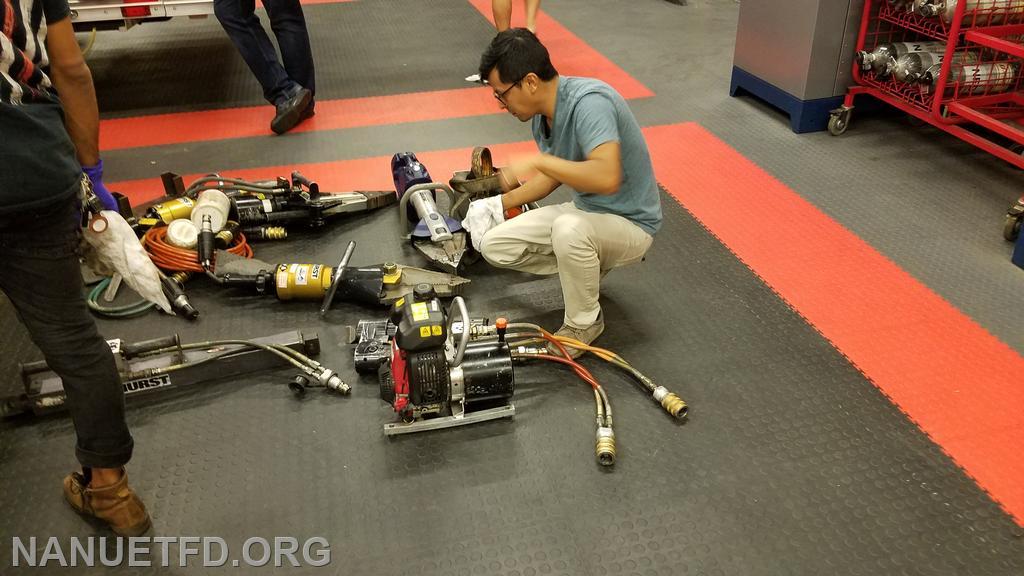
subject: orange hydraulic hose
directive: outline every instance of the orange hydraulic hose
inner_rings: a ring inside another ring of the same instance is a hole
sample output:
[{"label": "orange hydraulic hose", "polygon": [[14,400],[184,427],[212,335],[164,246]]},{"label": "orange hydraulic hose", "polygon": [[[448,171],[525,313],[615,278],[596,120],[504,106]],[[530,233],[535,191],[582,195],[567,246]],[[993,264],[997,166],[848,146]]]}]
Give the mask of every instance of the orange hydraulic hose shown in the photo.
[{"label": "orange hydraulic hose", "polygon": [[[145,233],[143,240],[144,246],[155,265],[164,270],[175,271],[187,271],[200,273],[205,272],[198,262],[198,256],[196,251],[177,247],[166,242],[166,227],[162,226],[152,228]],[[227,249],[230,253],[248,258],[253,258],[253,251],[247,242],[244,234],[239,233],[232,246]]]}]

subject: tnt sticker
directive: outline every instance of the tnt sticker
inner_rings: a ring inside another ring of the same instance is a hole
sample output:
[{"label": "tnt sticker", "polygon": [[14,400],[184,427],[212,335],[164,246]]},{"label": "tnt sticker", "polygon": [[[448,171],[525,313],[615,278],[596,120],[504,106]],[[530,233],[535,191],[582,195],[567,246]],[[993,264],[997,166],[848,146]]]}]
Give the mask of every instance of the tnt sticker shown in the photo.
[{"label": "tnt sticker", "polygon": [[324,265],[318,264],[313,266],[311,274],[311,279],[319,279],[323,266]]},{"label": "tnt sticker", "polygon": [[296,285],[303,286],[307,284],[308,282],[310,267],[309,265],[303,265],[297,268],[295,276],[295,281]]}]

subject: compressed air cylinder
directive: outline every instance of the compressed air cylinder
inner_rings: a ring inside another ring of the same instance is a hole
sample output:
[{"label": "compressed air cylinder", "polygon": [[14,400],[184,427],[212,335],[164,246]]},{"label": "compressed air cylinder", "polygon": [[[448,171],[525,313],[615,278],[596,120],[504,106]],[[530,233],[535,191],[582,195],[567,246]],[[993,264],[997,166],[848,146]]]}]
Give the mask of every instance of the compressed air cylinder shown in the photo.
[{"label": "compressed air cylinder", "polygon": [[[917,52],[905,54],[898,59],[893,67],[892,73],[894,78],[900,82],[932,84],[940,71],[944,58],[944,53]],[[953,55],[952,66],[963,66],[977,63],[979,59],[978,54],[974,52],[958,52]]]},{"label": "compressed air cylinder", "polygon": [[201,229],[204,216],[210,216],[211,225],[214,233],[218,232],[223,228],[229,217],[231,205],[230,199],[221,191],[213,189],[207,189],[200,194],[196,203],[191,213],[191,220],[197,229]]},{"label": "compressed air cylinder", "polygon": [[[984,62],[960,64],[956,63],[950,67],[950,74],[947,82],[947,86],[955,86],[960,94],[993,94],[1007,91],[1015,85],[1020,67],[1019,63],[1011,62]],[[937,79],[938,70],[924,74],[924,82],[932,86]]]},{"label": "compressed air cylinder", "polygon": [[946,46],[944,42],[930,41],[921,42],[895,42],[877,45],[872,51],[861,51],[856,53],[856,57],[864,71],[874,71],[876,77],[884,77],[890,74],[897,59],[908,53],[922,52],[937,53],[944,53]]},{"label": "compressed air cylinder", "polygon": [[184,219],[178,219],[171,222],[167,228],[166,239],[167,243],[177,247],[192,250],[196,249],[198,236],[198,230],[194,223],[190,220]]},{"label": "compressed air cylinder", "polygon": [[1024,5],[1018,0],[930,0],[926,3],[921,1],[918,12],[926,16],[940,16],[948,25],[952,22],[958,3],[962,1],[965,3],[964,9],[963,26],[989,26],[1002,23],[1008,17],[1017,17],[1024,12]]}]

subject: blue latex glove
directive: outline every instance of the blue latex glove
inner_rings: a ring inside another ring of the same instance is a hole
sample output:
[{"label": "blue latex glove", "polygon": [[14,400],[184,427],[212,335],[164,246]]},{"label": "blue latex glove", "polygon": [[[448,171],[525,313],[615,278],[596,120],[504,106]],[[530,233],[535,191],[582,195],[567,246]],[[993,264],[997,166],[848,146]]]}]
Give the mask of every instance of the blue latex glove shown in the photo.
[{"label": "blue latex glove", "polygon": [[106,187],[103,182],[103,162],[101,158],[96,165],[90,167],[82,166],[83,172],[86,174],[90,181],[95,195],[106,209],[117,211],[119,206],[111,193]]}]

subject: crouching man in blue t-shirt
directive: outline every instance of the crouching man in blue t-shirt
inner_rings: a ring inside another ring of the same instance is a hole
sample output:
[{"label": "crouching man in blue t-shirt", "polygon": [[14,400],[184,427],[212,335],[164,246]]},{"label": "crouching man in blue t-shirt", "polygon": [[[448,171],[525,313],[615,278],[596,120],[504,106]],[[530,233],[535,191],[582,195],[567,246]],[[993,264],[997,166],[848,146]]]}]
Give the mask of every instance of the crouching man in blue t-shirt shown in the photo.
[{"label": "crouching man in blue t-shirt", "polygon": [[[527,182],[503,195],[472,202],[465,223],[484,258],[493,265],[538,274],[559,274],[565,306],[564,324],[556,333],[590,344],[605,330],[599,301],[600,278],[611,269],[641,261],[662,221],[660,198],[646,144],[638,124],[624,99],[606,83],[594,79],[559,76],[551,63],[548,51],[528,29],[511,29],[498,34],[482,56],[479,73],[488,82],[501,106],[522,122],[532,121],[532,133],[541,153],[513,163],[502,171],[506,179],[517,179],[521,175],[536,172]],[[571,190],[572,202],[541,207],[504,222],[503,210],[543,199],[563,184]]]}]

